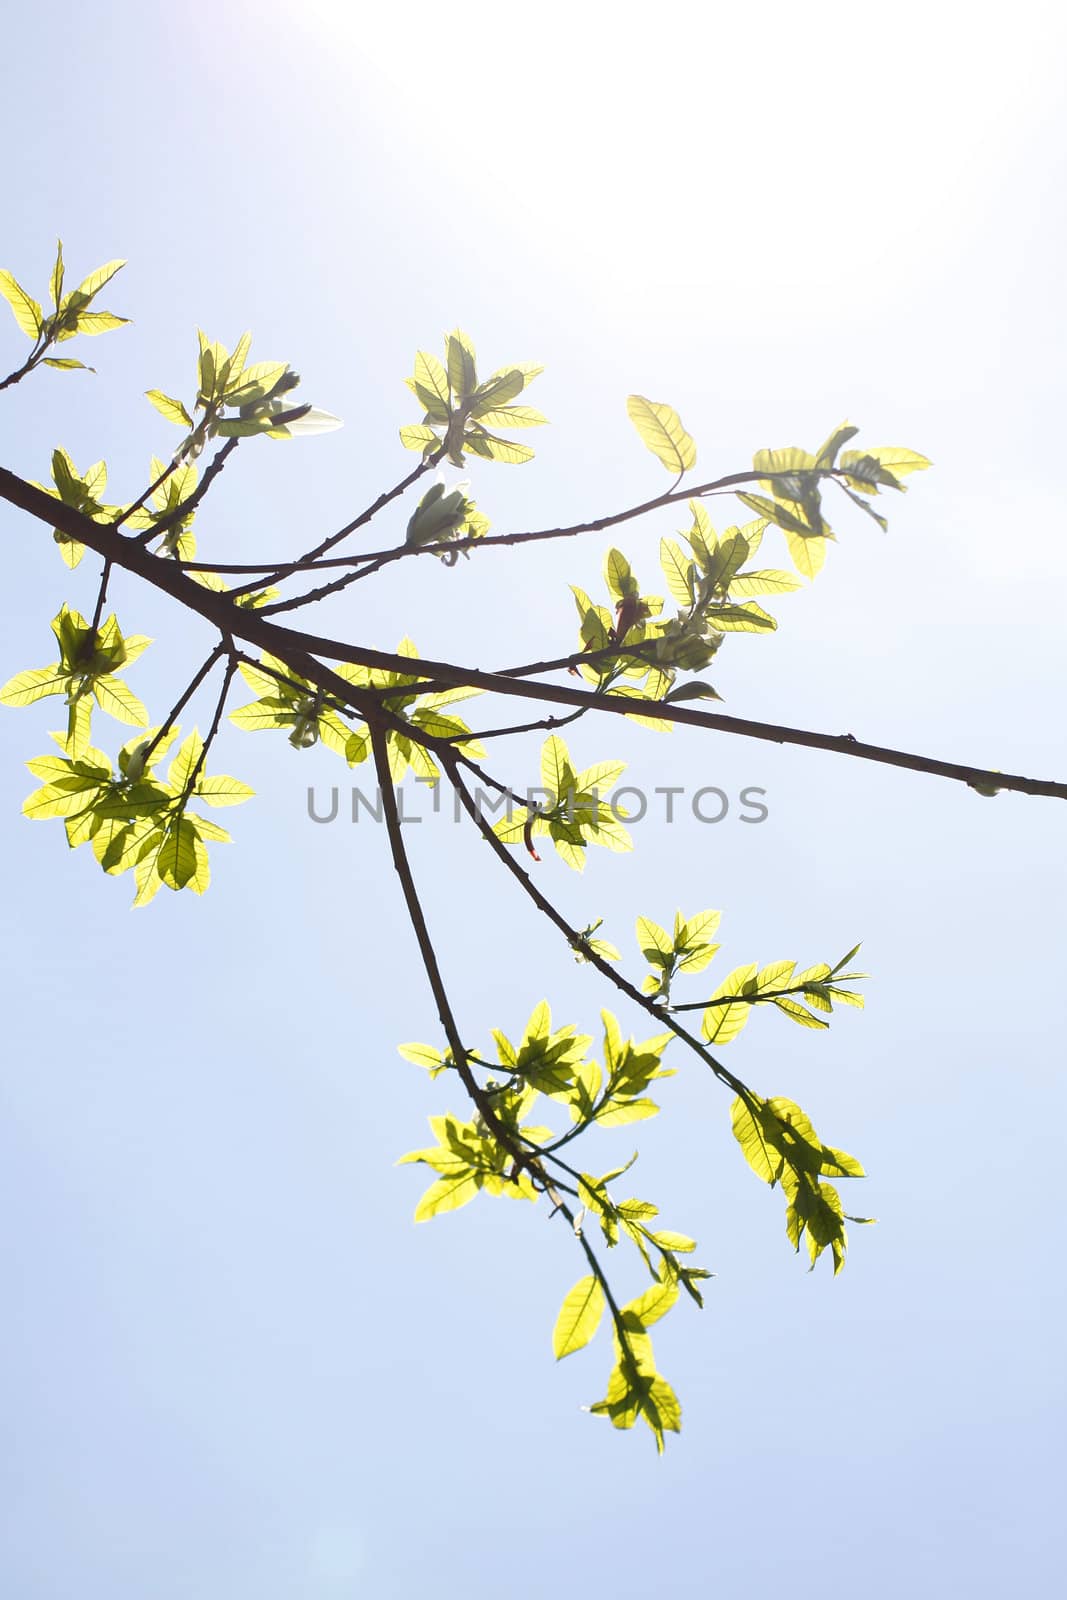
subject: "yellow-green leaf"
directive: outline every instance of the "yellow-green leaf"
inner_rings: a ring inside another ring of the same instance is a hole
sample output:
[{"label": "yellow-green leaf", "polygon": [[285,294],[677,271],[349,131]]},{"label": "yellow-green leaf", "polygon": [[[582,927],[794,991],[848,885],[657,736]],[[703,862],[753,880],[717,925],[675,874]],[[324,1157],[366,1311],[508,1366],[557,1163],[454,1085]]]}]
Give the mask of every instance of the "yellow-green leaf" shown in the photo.
[{"label": "yellow-green leaf", "polygon": [[587,1345],[596,1333],[604,1310],[605,1298],[600,1284],[594,1276],[590,1275],[579,1280],[565,1297],[553,1331],[553,1351],[557,1361]]},{"label": "yellow-green leaf", "polygon": [[407,425],[398,430],[401,442],[405,448],[423,451],[430,447],[435,447],[440,441],[432,428],[425,425]]},{"label": "yellow-green leaf", "polygon": [[642,1294],[622,1308],[624,1318],[636,1317],[643,1327],[647,1327],[660,1319],[671,1309],[678,1299],[679,1289],[677,1284],[669,1281],[661,1281],[653,1285]]},{"label": "yellow-green leaf", "polygon": [[247,785],[231,776],[225,775],[216,775],[208,777],[201,777],[197,785],[196,794],[197,799],[213,807],[224,807],[240,804],[254,796],[254,791]]},{"label": "yellow-green leaf", "polygon": [[695,590],[693,561],[685,555],[675,541],[663,537],[660,546],[660,562],[672,597],[683,607],[692,606]]},{"label": "yellow-green leaf", "polygon": [[653,402],[640,395],[630,395],[627,400],[627,411],[642,440],[668,470],[677,475],[693,467],[696,461],[696,445],[685,430],[676,411],[667,404]]},{"label": "yellow-green leaf", "polygon": [[85,296],[91,299],[126,264],[125,260],[117,259],[108,262],[87,276],[74,292],[78,296]]},{"label": "yellow-green leaf", "polygon": [[146,391],[146,396],[157,410],[168,420],[178,425],[189,428],[193,428],[193,421],[182,402],[169,396],[157,389]]},{"label": "yellow-green leaf", "polygon": [[27,706],[42,698],[67,692],[70,676],[57,664],[46,668],[26,670],[12,677],[0,690],[0,704],[16,707]]},{"label": "yellow-green leaf", "polygon": [[865,452],[889,470],[896,478],[930,467],[931,463],[929,459],[922,455],[906,448],[894,447],[871,447]]},{"label": "yellow-green leaf", "polygon": [[437,1180],[422,1196],[416,1208],[414,1221],[421,1222],[443,1213],[461,1208],[473,1200],[482,1184],[482,1175],[465,1167],[460,1173]]},{"label": "yellow-green leaf", "polygon": [[595,1120],[600,1127],[616,1127],[640,1120],[644,1120],[658,1113],[660,1107],[646,1097],[629,1100],[611,1101],[597,1114]]},{"label": "yellow-green leaf", "polygon": [[472,431],[464,436],[463,447],[484,458],[507,464],[523,464],[534,458],[534,451],[528,447],[509,440],[502,439],[488,432]]},{"label": "yellow-green leaf", "polygon": [[195,829],[193,823],[185,817],[179,817],[172,825],[158,852],[157,871],[161,880],[175,891],[185,887],[196,875],[198,866]]},{"label": "yellow-green leaf", "polygon": [[0,269],[0,292],[9,303],[18,326],[31,339],[36,340],[40,333],[42,321],[42,309],[39,303],[25,291],[9,271]]},{"label": "yellow-green leaf", "polygon": [[118,677],[107,675],[93,679],[92,690],[100,708],[118,720],[138,726],[148,726],[148,716],[145,706]]},{"label": "yellow-green leaf", "polygon": [[76,332],[90,336],[95,336],[123,325],[128,324],[130,319],[105,311],[97,312],[84,312],[78,315]]},{"label": "yellow-green leaf", "polygon": [[398,1046],[398,1053],[407,1060],[422,1067],[432,1070],[440,1068],[444,1060],[444,1056],[439,1049],[420,1043],[409,1043]]},{"label": "yellow-green leaf", "polygon": [[810,579],[815,578],[825,562],[827,539],[821,536],[802,536],[787,528],[782,529],[794,565],[801,574]]}]

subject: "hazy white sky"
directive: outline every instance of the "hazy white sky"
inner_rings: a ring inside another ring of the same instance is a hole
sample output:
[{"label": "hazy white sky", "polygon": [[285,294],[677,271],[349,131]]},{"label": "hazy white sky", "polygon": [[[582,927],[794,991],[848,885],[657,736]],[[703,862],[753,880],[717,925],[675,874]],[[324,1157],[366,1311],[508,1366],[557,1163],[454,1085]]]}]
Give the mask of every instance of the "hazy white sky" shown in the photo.
[{"label": "hazy white sky", "polygon": [[663,312],[665,299],[684,323],[698,315],[717,329],[743,320],[773,326],[860,309],[878,314],[958,262],[981,227],[990,199],[1053,117],[1066,27],[1061,7],[1049,3],[1013,8],[940,4],[677,4],[662,8],[552,2],[532,9],[520,23],[499,12],[482,27],[462,28],[433,6],[353,7],[311,1],[298,19],[310,47],[334,35],[325,81],[344,79],[358,104],[389,125],[389,139],[408,154],[413,209],[453,206],[469,220],[476,250],[480,218],[513,235],[563,279],[579,258],[605,311],[638,319]]},{"label": "hazy white sky", "polygon": [[[685,1430],[664,1459],[578,1410],[602,1391],[606,1348],[553,1368],[548,1337],[560,1297],[580,1273],[558,1231],[530,1209],[485,1203],[415,1230],[418,1174],[391,1164],[451,1102],[394,1049],[436,1029],[380,835],[306,820],[306,790],[349,780],[332,755],[232,732],[218,763],[255,786],[203,903],[169,894],[133,916],[128,891],[18,812],[51,720],[41,709],[0,715],[0,819],[8,892],[2,947],[7,1052],[0,1077],[0,1393],[5,1433],[0,1580],[20,1600],[194,1600],[539,1595],[549,1586],[730,1597],[773,1584],[804,1600],[842,1582],[875,1599],[1040,1590],[1059,1569],[1063,1295],[1055,1264],[1062,1113],[1063,807],[967,791],[810,752],[580,724],[571,743],[580,763],[624,754],[634,781],[767,788],[764,826],[644,823],[632,858],[597,853],[581,881],[546,860],[543,883],[630,953],[632,917],[722,907],[723,962],[833,959],[863,937],[870,1003],[818,1037],[770,1017],[732,1046],[731,1064],[762,1091],[792,1095],[870,1171],[845,1274],[807,1276],[729,1134],[726,1097],[688,1067],[664,1088],[664,1117],[641,1128],[640,1184],[716,1273],[705,1315],[674,1313],[655,1346],[685,1405]],[[847,414],[869,442],[914,445],[936,466],[890,507],[890,534],[849,516],[818,584],[781,602],[776,636],[728,640],[713,673],[728,710],[1048,777],[1064,775],[1061,492],[1065,123],[1058,97],[1065,29],[1060,7],[920,5],[481,9],[224,3],[164,9],[108,1],[91,16],[66,4],[8,20],[3,86],[10,158],[0,264],[43,286],[58,232],[74,269],[129,255],[108,302],[136,322],[93,346],[97,379],[48,372],[2,399],[5,466],[41,478],[53,445],[109,463],[115,495],[134,495],[172,436],[141,391],[188,389],[198,323],[227,342],[251,326],[258,356],[290,359],[346,429],[317,441],[245,450],[220,482],[200,538],[221,560],[280,553],[338,525],[410,467],[395,431],[415,414],[402,375],[458,321],[489,362],[544,360],[531,400],[551,417],[528,468],[472,467],[475,495],[498,529],[552,524],[646,498],[662,481],[624,416],[631,390],[676,404],[699,446],[701,473],[742,468],[761,445],[816,444]],[[571,581],[598,590],[605,539],[383,579],[321,617],[323,629],[493,666],[572,645]],[[603,994],[495,879],[462,828],[413,827],[411,844],[466,1029],[516,1031],[538,999],[590,1032]],[[0,509],[8,576],[0,678],[46,659],[60,601],[91,605],[93,565],[70,577],[46,536]],[[158,715],[200,661],[204,633],[158,597],[116,585],[122,624],[157,638],[130,681]],[[669,514],[614,536],[653,588],[658,538],[682,525]],[[507,748],[515,781],[536,782],[537,741]],[[0,317],[0,368],[20,360],[20,334]],[[602,1138],[603,1168],[632,1148],[624,1134]],[[374,538],[398,538],[408,512],[399,508]]]}]

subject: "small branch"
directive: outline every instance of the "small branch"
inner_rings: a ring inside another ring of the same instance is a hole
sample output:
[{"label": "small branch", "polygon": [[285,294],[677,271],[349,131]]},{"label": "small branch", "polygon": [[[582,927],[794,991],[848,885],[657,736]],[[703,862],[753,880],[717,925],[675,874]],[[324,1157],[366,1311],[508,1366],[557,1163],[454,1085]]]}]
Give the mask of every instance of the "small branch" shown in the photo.
[{"label": "small branch", "polygon": [[[155,522],[152,528],[138,535],[131,543],[146,545],[192,514],[203,499],[214,481],[223,470],[229,458],[241,442],[240,438],[229,438],[216,454],[208,466],[200,483],[193,493]],[[179,464],[175,460],[165,477]],[[253,590],[260,585],[252,585]]]},{"label": "small branch", "polygon": [[[332,583],[273,604],[262,611],[264,615],[297,609],[333,594],[399,560],[412,556],[514,546],[572,537],[609,528],[678,502],[733,492],[737,487],[768,482],[795,474],[747,471],[730,475],[683,490],[671,490],[639,505],[604,517],[572,525],[532,531],[464,538],[416,546],[401,545],[385,551],[369,553],[352,559],[363,563],[359,569]],[[819,474],[832,480],[841,476],[836,469],[827,469]],[[286,574],[297,569],[298,562]]]},{"label": "small branch", "polygon": [[[576,675],[580,666],[602,663],[634,663],[647,669],[657,664],[648,658],[661,641],[657,639],[649,639],[627,647],[616,643],[591,651],[582,649],[565,656],[498,670],[497,675],[503,678],[528,678],[566,669]],[[428,676],[410,685],[371,689],[367,691],[381,701],[415,690],[420,694],[436,692],[453,687],[448,681],[436,681]],[[611,675],[600,674],[600,686],[595,692],[603,694],[605,682]],[[413,658],[412,665],[417,668],[420,664],[417,658]]]},{"label": "small branch", "polygon": [[20,368],[16,369],[0,382],[0,392],[16,384],[36,367],[43,352],[47,347],[47,343],[38,349],[36,345],[27,359]]},{"label": "small branch", "polygon": [[749,995],[741,994],[713,998],[699,1002],[690,1002],[670,1005],[669,1010],[673,1013],[696,1011],[705,1011],[714,1007],[726,1007],[737,1004],[749,1004],[754,1006],[763,1003],[771,1003],[779,997],[786,997],[796,994],[802,995],[818,983],[830,983],[833,977],[832,973],[828,977],[805,984],[795,984],[763,994]]},{"label": "small branch", "polygon": [[[463,765],[485,784],[532,816],[536,814],[536,808],[532,807],[527,799],[491,776],[472,759],[455,751],[456,757],[459,764]],[[439,740],[440,744],[451,746],[453,735]],[[427,743],[427,748],[434,748]],[[417,730],[420,734],[423,730]],[[469,739],[469,735],[463,737]]]},{"label": "small branch", "polygon": [[563,934],[571,948],[579,946],[587,960],[622,993],[655,1020],[658,1025],[666,1027],[690,1047],[723,1083],[752,1105],[752,1091],[713,1056],[697,1038],[624,978],[606,961],[581,941],[580,931],[572,926],[536,886],[482,817],[459,773],[458,759],[452,751],[437,753],[463,807],[493,851],[537,908]]},{"label": "small branch", "polygon": [[237,658],[233,652],[231,643],[227,665],[212,721],[197,760],[190,774],[178,803],[177,810],[182,810],[192,794],[206,761],[208,753],[218,733],[233,677],[237,669]]},{"label": "small branch", "polygon": [[[175,564],[179,570],[189,572],[206,572],[224,575],[267,574],[278,565],[278,557],[256,563],[234,563],[204,562],[196,560],[179,560]],[[260,587],[258,583],[253,587]]]},{"label": "small branch", "polygon": [[575,1217],[569,1207],[559,1201],[557,1208],[568,1222],[584,1254],[591,1271],[603,1293],[611,1315],[622,1357],[622,1361],[628,1370],[629,1380],[639,1391],[642,1387],[642,1375],[623,1316],[605,1272],[583,1231],[575,1226]]},{"label": "small branch", "polygon": [[143,765],[147,766],[149,760],[156,749],[220,658],[232,647],[223,640],[210,654],[170,711],[157,733],[152,739],[145,754]]},{"label": "small branch", "polygon": [[538,1162],[516,1140],[494,1110],[491,1097],[481,1088],[471,1070],[447,993],[406,854],[391,772],[389,768],[386,733],[382,724],[375,722],[370,727],[373,754],[394,867],[399,878],[408,914],[456,1070],[468,1094],[489,1130],[518,1166],[527,1170],[543,1190],[549,1182]]},{"label": "small branch", "polygon": [[109,555],[104,561],[98,593],[90,628],[90,639],[95,641],[106,599],[110,575],[112,570],[112,560]]},{"label": "small branch", "polygon": [[449,736],[445,742],[457,743],[464,739],[484,740],[537,731],[552,731],[575,722],[586,716],[589,708],[584,707],[565,716],[549,716],[542,719],[520,724],[514,724],[483,730],[473,730],[471,734],[463,736]]},{"label": "small branch", "polygon": [[[237,652],[235,658],[238,664],[243,663],[270,677],[278,683],[302,696],[307,696],[312,684],[307,681],[300,681],[254,657],[242,652]],[[328,710],[345,717],[360,716],[365,715],[356,709],[354,701],[339,700],[318,688],[312,697],[323,710]]]},{"label": "small branch", "polygon": [[[136,511],[140,510],[173,473],[177,468],[179,458],[175,457],[159,476],[152,482],[139,498],[123,511],[111,524],[112,528],[116,530],[122,526]],[[154,537],[157,531],[154,527],[148,537]]]},{"label": "small branch", "polygon": [[[221,630],[288,661],[297,672],[356,705],[351,687],[314,658],[320,656],[411,676],[412,659],[273,624],[261,611],[237,606],[233,594],[208,591],[174,566],[142,550],[137,540],[125,539],[0,467],[0,497],[51,527],[55,527],[175,598],[188,610],[206,618]],[[833,736],[697,710],[675,702],[637,701],[619,695],[592,693],[563,685],[529,682],[451,663],[421,659],[418,670],[448,685],[476,687],[511,696],[629,716],[645,714],[675,723],[776,743],[820,749],[968,784],[1067,800],[1067,783],[996,772],[863,743],[848,736]]]},{"label": "small branch", "polygon": [[328,551],[370,521],[387,505],[406,491],[432,466],[439,461],[444,451],[443,447],[424,460],[395,486],[381,495],[365,510],[339,530],[302,556],[275,569],[260,583],[247,585],[232,591],[235,596],[257,588],[277,585],[307,565],[314,563]]}]

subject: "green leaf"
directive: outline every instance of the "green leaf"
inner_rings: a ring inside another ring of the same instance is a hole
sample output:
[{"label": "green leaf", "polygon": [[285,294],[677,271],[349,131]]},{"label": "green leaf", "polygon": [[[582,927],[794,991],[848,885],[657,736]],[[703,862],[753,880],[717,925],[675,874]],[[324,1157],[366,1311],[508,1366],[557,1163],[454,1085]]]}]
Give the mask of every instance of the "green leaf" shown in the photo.
[{"label": "green leaf", "polygon": [[548,420],[542,413],[534,408],[525,406],[509,406],[487,409],[475,408],[474,416],[485,428],[519,428],[546,425]]},{"label": "green leaf", "polygon": [[524,375],[518,369],[503,369],[486,382],[480,385],[471,400],[469,408],[471,417],[481,422],[489,412],[505,409],[522,391],[525,385]]},{"label": "green leaf", "polygon": [[25,291],[9,271],[0,269],[0,292],[9,303],[18,326],[32,340],[36,341],[40,333],[43,319],[42,309],[39,303]]},{"label": "green leaf", "polygon": [[695,597],[695,568],[692,559],[684,555],[681,549],[675,541],[663,537],[660,546],[660,562],[672,597],[683,607],[691,607]]},{"label": "green leaf", "polygon": [[791,997],[783,996],[774,998],[774,1003],[782,1012],[799,1025],[816,1029],[825,1029],[830,1025],[821,1018],[816,1016],[804,1006]]},{"label": "green leaf", "polygon": [[774,631],[777,627],[777,621],[754,602],[749,602],[738,605],[728,605],[710,608],[706,614],[708,624],[719,632],[741,631],[746,632]]},{"label": "green leaf", "polygon": [[447,418],[450,406],[450,393],[448,375],[442,364],[434,355],[419,351],[416,355],[415,362],[414,383],[426,391],[438,404]]},{"label": "green leaf", "polygon": [[605,1299],[601,1286],[595,1276],[589,1275],[579,1280],[565,1297],[553,1331],[553,1350],[555,1358],[559,1360],[587,1345],[595,1335],[604,1311]]},{"label": "green leaf", "polygon": [[782,528],[791,559],[798,571],[807,578],[813,580],[824,565],[828,540],[822,537],[802,536],[787,528]]},{"label": "green leaf", "polygon": [[543,744],[541,756],[541,774],[543,786],[557,799],[576,787],[576,776],[571,765],[568,750],[564,740],[557,735],[551,735]]},{"label": "green leaf", "polygon": [[43,364],[53,368],[65,370],[73,370],[77,369],[95,372],[96,369],[88,366],[79,360],[71,358],[43,357]]},{"label": "green leaf", "polygon": [[652,1100],[645,1098],[611,1100],[598,1112],[594,1120],[602,1127],[616,1127],[640,1120],[644,1120],[657,1114],[660,1108]]},{"label": "green leaf", "polygon": [[464,434],[463,447],[484,458],[507,464],[523,464],[534,458],[535,453],[532,449],[509,440],[502,439],[490,433],[477,430]]},{"label": "green leaf", "polygon": [[182,402],[169,396],[156,388],[145,392],[147,397],[155,407],[167,420],[191,430],[194,426],[193,420]]},{"label": "green leaf", "polygon": [[440,1178],[421,1197],[416,1208],[414,1220],[418,1223],[443,1213],[461,1208],[472,1201],[483,1184],[483,1174],[467,1168],[452,1175]]},{"label": "green leaf", "polygon": [[643,1328],[651,1325],[667,1314],[677,1301],[679,1290],[676,1283],[661,1280],[622,1308],[624,1318],[635,1317]]},{"label": "green leaf", "polygon": [[46,668],[26,670],[13,676],[0,690],[0,704],[15,707],[27,706],[43,698],[68,692],[69,674],[57,664]]},{"label": "green leaf", "polygon": [[754,596],[797,591],[800,586],[796,578],[784,571],[773,569],[738,573],[729,583],[730,596]]},{"label": "green leaf", "polygon": [[897,479],[918,470],[924,470],[932,465],[930,460],[924,456],[907,448],[891,447],[870,447],[866,453],[874,459]]},{"label": "green leaf", "polygon": [[753,1007],[746,1001],[733,1001],[733,997],[740,994],[745,985],[755,978],[758,970],[754,963],[739,967],[732,972],[718,990],[703,1015],[702,1030],[704,1037],[710,1042],[720,1044],[731,1042],[743,1029],[750,1017]]},{"label": "green leaf", "polygon": [[639,585],[625,556],[615,548],[610,548],[604,559],[604,578],[611,592],[617,599],[639,596]]},{"label": "green leaf", "polygon": [[85,296],[87,301],[93,298],[117,273],[126,264],[125,260],[116,259],[108,262],[87,276],[73,293],[77,297]]},{"label": "green leaf", "polygon": [[630,395],[627,400],[627,412],[642,440],[670,472],[678,476],[694,466],[696,461],[696,448],[694,442],[685,430],[677,413],[668,405],[650,401],[639,395]]},{"label": "green leaf", "polygon": [[837,455],[842,446],[858,433],[859,429],[846,421],[832,433],[819,450],[815,459],[815,465],[824,468],[834,468],[836,461]]},{"label": "green leaf", "polygon": [[467,399],[476,391],[477,383],[474,347],[469,337],[457,328],[446,339],[447,376],[454,397],[458,402]]},{"label": "green leaf", "polygon": [[64,278],[64,268],[62,244],[62,240],[57,240],[57,254],[50,281],[50,289],[54,307],[58,311],[61,301]]},{"label": "green leaf", "polygon": [[804,538],[825,537],[824,526],[814,527],[802,518],[797,510],[791,510],[778,499],[770,500],[762,496],[737,490],[737,497],[742,503],[786,532],[792,532]]},{"label": "green leaf", "polygon": [[98,312],[83,312],[78,315],[75,332],[89,336],[95,336],[123,325],[127,325],[130,319],[105,311]]},{"label": "green leaf", "polygon": [[714,910],[707,910],[684,920],[676,933],[676,941],[679,949],[683,949],[713,937],[717,931],[721,920],[721,912]]},{"label": "green leaf", "polygon": [[692,1253],[696,1247],[695,1241],[687,1236],[670,1230],[661,1230],[650,1233],[650,1237],[660,1246],[664,1249],[676,1253]]},{"label": "green leaf", "polygon": [[424,425],[408,425],[400,428],[399,433],[401,442],[405,448],[422,451],[432,450],[438,446],[441,442],[437,435],[431,427]]},{"label": "green leaf", "polygon": [[203,751],[203,742],[195,728],[182,742],[170,764],[167,776],[167,782],[171,789],[180,794],[184,792]]},{"label": "green leaf", "polygon": [[409,1043],[398,1046],[398,1053],[408,1061],[432,1071],[439,1069],[446,1059],[440,1050],[425,1044],[417,1043]]},{"label": "green leaf", "polygon": [[225,807],[240,804],[253,797],[255,792],[247,785],[231,776],[225,775],[216,775],[208,777],[201,775],[195,790],[197,799],[212,807]]},{"label": "green leaf", "polygon": [[137,726],[148,726],[148,716],[146,708],[121,679],[112,675],[104,675],[92,679],[92,692],[100,708],[118,720]]},{"label": "green leaf", "polygon": [[659,925],[648,918],[639,915],[636,921],[636,934],[638,945],[645,960],[652,964],[662,968],[671,965],[674,953],[674,944],[667,932]]},{"label": "green leaf", "polygon": [[161,881],[174,890],[180,890],[189,884],[197,872],[196,831],[191,820],[183,816],[177,818],[171,825],[165,839],[159,848],[156,869]]},{"label": "green leaf", "polygon": [[225,392],[225,402],[227,406],[235,407],[252,405],[267,398],[276,388],[289,369],[287,363],[265,361],[254,364],[238,372],[231,372]]}]

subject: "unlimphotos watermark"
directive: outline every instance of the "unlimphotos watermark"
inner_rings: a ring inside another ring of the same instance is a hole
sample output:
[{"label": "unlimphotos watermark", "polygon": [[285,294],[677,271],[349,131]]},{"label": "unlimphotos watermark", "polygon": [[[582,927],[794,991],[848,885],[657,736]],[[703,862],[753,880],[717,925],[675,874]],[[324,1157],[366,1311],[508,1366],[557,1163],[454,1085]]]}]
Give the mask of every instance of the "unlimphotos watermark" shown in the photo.
[{"label": "unlimphotos watermark", "polygon": [[[689,817],[702,824],[717,824],[729,819],[753,826],[768,819],[767,790],[747,785],[733,796],[721,787],[709,785],[693,789],[683,785],[657,786],[651,790],[625,785],[602,797],[595,789],[579,795],[573,791],[558,797],[546,788],[534,787],[520,793],[501,793],[474,787],[470,793],[479,815],[493,822],[529,814],[573,822],[605,805],[616,822],[636,825],[650,817],[670,824]],[[384,803],[381,788],[351,787],[348,800],[342,805],[342,789],[331,785],[327,800],[310,785],[307,790],[307,815],[314,823],[329,824],[343,817],[353,823],[383,823]],[[417,792],[400,785],[395,791],[399,822],[416,825],[424,820],[424,811],[404,804]],[[421,777],[415,780],[430,798],[429,815],[447,815],[441,782]],[[458,792],[453,791],[452,820],[458,823],[464,814]]]}]

